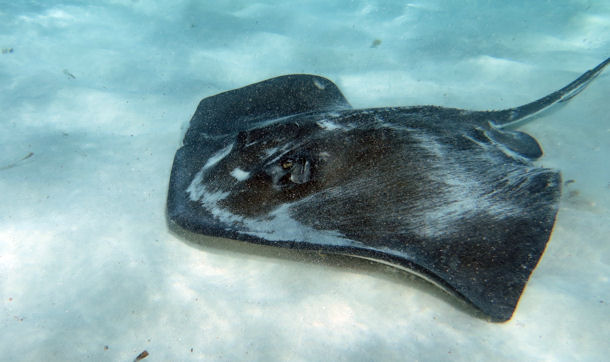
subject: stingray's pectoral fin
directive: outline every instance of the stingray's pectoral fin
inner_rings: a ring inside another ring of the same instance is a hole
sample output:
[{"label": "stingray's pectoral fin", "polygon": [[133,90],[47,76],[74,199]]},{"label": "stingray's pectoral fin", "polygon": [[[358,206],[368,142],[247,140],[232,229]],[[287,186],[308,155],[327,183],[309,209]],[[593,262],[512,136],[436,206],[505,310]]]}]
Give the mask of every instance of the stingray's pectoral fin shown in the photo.
[{"label": "stingray's pectoral fin", "polygon": [[532,272],[541,258],[552,232],[560,193],[561,178],[559,172],[547,169],[537,168],[511,175],[508,183],[496,185],[497,193],[494,197],[494,207],[486,210],[480,210],[460,221],[464,227],[457,228],[447,235],[430,243],[423,243],[421,249],[415,251],[420,254],[416,260],[440,279],[440,284],[445,283],[450,290],[461,296],[490,317],[493,321],[502,322],[510,319]]},{"label": "stingray's pectoral fin", "polygon": [[184,140],[184,145],[196,141],[198,136],[202,134],[210,136],[222,136],[237,133],[253,127],[258,123],[307,112],[317,111],[321,112],[347,109],[351,107],[336,85],[328,79],[319,76],[300,74],[296,74],[277,77],[203,99],[198,106],[196,111],[192,118]]},{"label": "stingray's pectoral fin", "polygon": [[566,102],[578,94],[590,84],[602,71],[610,62],[610,57],[594,68],[584,73],[578,78],[563,88],[535,101],[519,107],[499,111],[481,112],[484,117],[490,121],[496,126],[501,127],[515,126],[524,122],[542,112],[559,103]]}]

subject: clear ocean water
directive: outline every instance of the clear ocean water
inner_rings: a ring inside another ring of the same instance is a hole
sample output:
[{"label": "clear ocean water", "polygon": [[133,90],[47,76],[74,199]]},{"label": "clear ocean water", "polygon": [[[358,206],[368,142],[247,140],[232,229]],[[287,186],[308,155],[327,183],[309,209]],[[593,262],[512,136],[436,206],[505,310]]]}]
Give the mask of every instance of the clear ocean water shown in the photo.
[{"label": "clear ocean water", "polygon": [[521,128],[536,137],[546,152],[540,164],[562,170],[565,185],[554,231],[543,258],[532,275],[514,315],[508,323],[490,323],[474,316],[435,287],[387,267],[363,261],[330,260],[262,247],[216,242],[202,248],[191,245],[168,231],[164,213],[171,162],[196,105],[204,97],[279,75],[293,73],[319,74],[335,81],[355,108],[382,106],[429,104],[479,110],[508,108],[531,101],[562,87],[610,55],[610,1],[574,0],[542,1],[267,1],[123,0],[77,1],[0,1],[0,320],[0,361],[131,361],[146,349],[149,361],[223,360],[421,360],[503,360],[600,361],[608,358],[610,334],[610,76],[609,70],[561,109]]}]

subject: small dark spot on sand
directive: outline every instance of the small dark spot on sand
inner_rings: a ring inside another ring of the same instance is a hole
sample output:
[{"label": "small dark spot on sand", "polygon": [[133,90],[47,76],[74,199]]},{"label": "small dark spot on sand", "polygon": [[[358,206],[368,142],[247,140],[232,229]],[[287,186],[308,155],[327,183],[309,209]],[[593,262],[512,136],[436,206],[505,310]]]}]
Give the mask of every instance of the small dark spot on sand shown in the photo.
[{"label": "small dark spot on sand", "polygon": [[2,48],[2,54],[10,54],[14,52],[14,49],[12,48]]},{"label": "small dark spot on sand", "polygon": [[572,183],[575,183],[575,180],[573,179],[568,179],[570,180],[566,180],[564,183],[564,185],[568,185]]},{"label": "small dark spot on sand", "polygon": [[63,74],[67,76],[68,78],[72,79],[76,79],[76,77],[66,69],[64,69],[63,72]]},{"label": "small dark spot on sand", "polygon": [[378,39],[374,39],[371,44],[370,47],[371,48],[377,48],[380,44],[381,46],[382,40]]},{"label": "small dark spot on sand", "polygon": [[136,361],[136,362],[141,360],[147,357],[150,354],[145,350],[139,354],[135,359],[134,361]]},{"label": "small dark spot on sand", "polygon": [[19,160],[11,164],[4,166],[0,167],[0,171],[9,169],[15,167],[19,165],[19,163],[32,157],[34,154],[33,152],[29,152],[28,154]]},{"label": "small dark spot on sand", "polygon": [[104,349],[105,351],[109,349],[110,348],[106,345],[105,344]]}]

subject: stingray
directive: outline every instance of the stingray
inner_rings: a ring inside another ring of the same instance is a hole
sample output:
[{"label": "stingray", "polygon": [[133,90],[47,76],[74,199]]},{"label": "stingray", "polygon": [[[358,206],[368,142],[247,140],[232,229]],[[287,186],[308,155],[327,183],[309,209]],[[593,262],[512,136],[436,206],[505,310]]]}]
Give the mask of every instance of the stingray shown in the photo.
[{"label": "stingray", "polygon": [[609,58],[565,87],[529,104],[500,111],[476,111],[430,106],[353,109],[334,83],[320,76],[301,74],[281,76],[205,98],[199,104],[174,159],[169,185],[167,216],[170,228],[194,233],[286,248],[311,250],[364,258],[391,265],[422,277],[475,306],[493,321],[505,321],[511,318],[529,277],[542,256],[554,225],[561,191],[561,177],[558,171],[533,164],[542,156],[542,149],[533,137],[515,129],[517,125],[554,105],[567,101],[587,86],[609,62]]}]

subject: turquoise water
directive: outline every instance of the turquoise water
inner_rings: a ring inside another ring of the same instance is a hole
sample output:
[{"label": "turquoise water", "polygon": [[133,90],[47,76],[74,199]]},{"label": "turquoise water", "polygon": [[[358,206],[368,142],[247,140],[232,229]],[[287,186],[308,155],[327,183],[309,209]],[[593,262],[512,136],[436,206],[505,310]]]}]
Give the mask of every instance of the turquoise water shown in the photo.
[{"label": "turquoise water", "polygon": [[77,1],[0,1],[0,286],[1,360],[132,360],[145,349],[149,360],[444,360],[603,360],[607,355],[610,336],[610,126],[609,115],[610,73],[604,73],[582,93],[556,112],[522,127],[539,140],[545,152],[540,164],[562,170],[564,180],[575,180],[565,187],[554,232],[540,264],[534,272],[511,322],[496,325],[477,318],[432,286],[383,266],[288,253],[265,248],[212,242],[208,247],[194,247],[167,231],[164,210],[170,167],[183,130],[201,98],[281,74],[310,73],[322,75],[336,82],[354,107],[430,104],[471,109],[498,109],[524,104],[559,88],[610,56],[610,1],[499,2],[479,1],[347,1],[330,4],[325,1],[114,1]]}]

